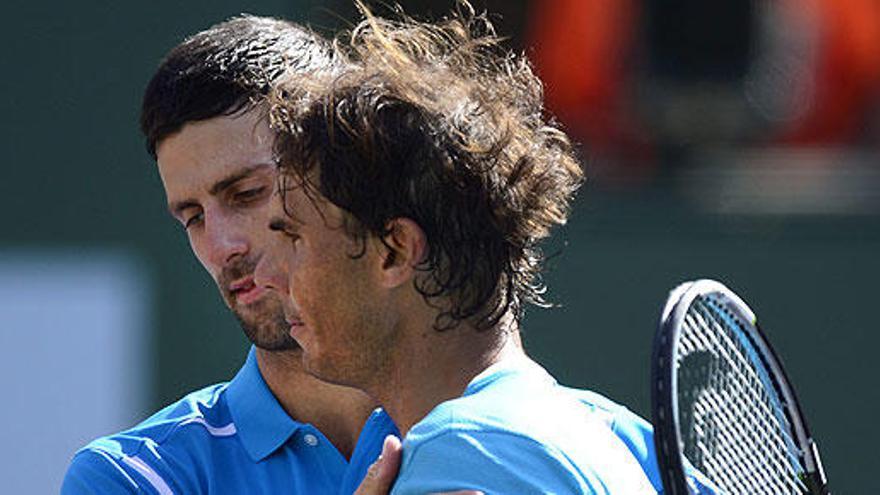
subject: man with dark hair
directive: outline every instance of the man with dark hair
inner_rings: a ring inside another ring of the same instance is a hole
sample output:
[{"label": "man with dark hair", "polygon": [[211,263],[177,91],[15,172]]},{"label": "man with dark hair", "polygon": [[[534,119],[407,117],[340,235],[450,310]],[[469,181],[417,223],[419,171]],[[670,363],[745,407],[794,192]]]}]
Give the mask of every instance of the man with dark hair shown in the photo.
[{"label": "man with dark hair", "polygon": [[[336,74],[290,74],[272,100],[270,116],[276,131],[281,193],[269,228],[279,233],[254,270],[257,285],[284,295],[282,303],[291,336],[302,346],[305,369],[326,381],[361,388],[386,408],[404,436],[400,469],[393,494],[419,494],[458,489],[476,489],[491,493],[654,493],[645,457],[639,459],[613,422],[629,413],[603,398],[559,386],[547,372],[524,354],[519,333],[524,304],[546,305],[540,275],[544,259],[539,244],[553,227],[564,223],[582,173],[567,136],[544,117],[541,85],[525,59],[502,50],[491,24],[460,1],[461,12],[440,23],[423,23],[405,17],[388,22],[361,8],[366,18],[336,50],[352,63]],[[387,440],[384,457],[371,477],[388,479],[385,465],[396,462],[401,448]]]},{"label": "man with dark hair", "polygon": [[385,435],[397,432],[391,420],[363,392],[318,381],[303,370],[299,345],[289,336],[278,296],[254,285],[253,270],[263,254],[270,201],[276,182],[276,167],[263,99],[281,75],[307,72],[332,74],[340,67],[324,39],[290,22],[244,15],[219,24],[188,39],[170,51],[151,80],[144,95],[141,123],[149,152],[157,159],[171,214],[184,226],[195,255],[215,280],[222,295],[254,345],[242,369],[232,381],[193,392],[129,430],[95,440],[76,454],[65,477],[62,494],[101,493],[286,493],[319,494],[352,493],[379,452]]}]

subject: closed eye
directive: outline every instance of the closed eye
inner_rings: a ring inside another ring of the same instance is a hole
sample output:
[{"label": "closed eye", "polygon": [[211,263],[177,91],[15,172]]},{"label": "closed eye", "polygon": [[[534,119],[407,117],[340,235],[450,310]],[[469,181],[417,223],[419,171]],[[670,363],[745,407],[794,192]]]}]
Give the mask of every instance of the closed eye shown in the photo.
[{"label": "closed eye", "polygon": [[286,220],[277,218],[271,220],[268,227],[271,231],[280,233],[285,236],[295,240],[299,237],[295,231],[292,223]]},{"label": "closed eye", "polygon": [[204,214],[200,212],[192,216],[184,217],[182,222],[184,229],[191,229],[189,228],[198,224],[203,220]]},{"label": "closed eye", "polygon": [[233,197],[236,202],[241,203],[249,203],[264,197],[269,189],[267,186],[262,186],[256,188],[248,189],[241,191],[235,193]]}]

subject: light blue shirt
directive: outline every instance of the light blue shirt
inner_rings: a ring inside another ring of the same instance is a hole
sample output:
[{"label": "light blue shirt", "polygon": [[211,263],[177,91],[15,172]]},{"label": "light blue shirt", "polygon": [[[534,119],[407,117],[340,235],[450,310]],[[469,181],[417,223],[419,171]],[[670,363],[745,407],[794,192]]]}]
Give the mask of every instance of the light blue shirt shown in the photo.
[{"label": "light blue shirt", "polygon": [[[652,425],[641,417],[624,407],[597,393],[586,390],[566,388],[569,393],[606,422],[609,427],[628,448],[636,458],[658,494],[664,493],[654,442]],[[714,495],[721,492],[708,478],[685,461],[686,479],[691,495]]]},{"label": "light blue shirt", "polygon": [[211,386],[190,394],[131,429],[96,440],[77,452],[68,468],[61,491],[62,495],[99,494],[169,494],[236,493],[351,494],[362,480],[369,466],[379,455],[384,437],[398,432],[383,410],[377,410],[368,418],[350,463],[314,426],[295,421],[286,414],[263,380],[252,348],[243,367],[231,382]]},{"label": "light blue shirt", "polygon": [[[516,357],[497,363],[473,379],[461,397],[440,404],[410,430],[403,442],[404,453],[400,473],[392,493],[396,495],[411,495],[465,489],[480,490],[487,494],[652,494],[656,492],[642,462],[619,436],[629,424],[622,421],[615,432],[613,418],[628,419],[622,410],[592,405],[599,396],[559,386],[545,370],[529,359]],[[641,442],[636,431],[634,442]]]}]

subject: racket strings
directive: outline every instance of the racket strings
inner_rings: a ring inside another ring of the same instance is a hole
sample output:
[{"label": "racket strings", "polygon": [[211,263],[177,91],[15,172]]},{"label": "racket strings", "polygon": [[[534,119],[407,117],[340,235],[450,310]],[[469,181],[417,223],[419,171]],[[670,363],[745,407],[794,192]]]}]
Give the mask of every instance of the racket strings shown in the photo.
[{"label": "racket strings", "polygon": [[[696,420],[693,429],[695,446],[701,453],[695,457],[698,463],[705,466],[718,477],[723,476],[730,477],[729,484],[738,479],[744,480],[749,493],[760,492],[761,487],[772,483],[762,475],[766,469],[756,456],[735,456],[727,449],[709,449],[714,446],[734,444],[736,438],[747,438],[758,446],[774,445],[768,438],[754,438],[756,431],[760,433],[760,429],[743,430],[738,418],[727,413],[746,407],[742,404],[731,404],[728,396],[714,392],[707,392],[707,396],[694,403],[694,415]],[[785,468],[774,461],[775,458],[764,451],[762,457],[770,460],[777,472]],[[723,384],[709,384],[710,389],[718,390]],[[716,428],[717,423],[726,424],[732,428]]]},{"label": "racket strings", "polygon": [[[796,444],[790,434],[792,428],[788,420],[782,411],[782,406],[769,377],[766,372],[752,364],[760,358],[752,353],[752,361],[748,360],[744,354],[738,353],[733,353],[740,367],[735,369],[741,373],[737,376],[746,376],[746,389],[742,380],[728,379],[728,383],[732,384],[741,395],[734,393],[734,397],[746,398],[749,402],[744,406],[749,410],[760,409],[761,413],[755,417],[763,422],[757,431],[762,434],[761,440],[768,443],[759,445],[769,445],[775,448],[773,459],[788,459],[794,465],[797,470],[803,470],[797,458],[789,454],[797,450]],[[714,332],[715,336],[724,339],[724,346],[718,347],[725,351],[729,349],[742,349],[743,345],[740,341],[734,341],[729,332]],[[717,322],[713,321],[717,328],[725,328]],[[756,370],[762,370],[764,376],[759,376]]]},{"label": "racket strings", "polygon": [[[745,380],[732,379],[732,375],[728,373],[712,373],[715,389],[720,390],[734,389],[732,396],[749,401],[743,407],[747,410],[759,409],[761,414],[755,416],[761,423],[761,427],[758,432],[773,437],[762,440],[771,441],[773,446],[778,446],[780,441],[785,443],[786,450],[775,454],[784,454],[795,448],[795,444],[788,432],[792,429],[786,417],[775,412],[781,410],[778,399],[768,394],[769,378],[763,381],[742,352],[736,352],[740,348],[727,332],[721,331],[725,328],[712,318],[713,314],[709,313],[707,318],[699,314],[693,315],[700,319],[700,324],[702,329],[708,328],[710,321],[715,331],[697,334],[704,336],[703,340],[708,347],[717,349],[723,360],[719,362],[736,364],[731,369],[738,371],[738,376]],[[779,422],[772,421],[767,418],[773,418]],[[711,341],[705,339],[707,334]],[[724,342],[718,340],[723,338]],[[729,351],[734,348],[734,352]],[[781,423],[781,428],[777,427]]]},{"label": "racket strings", "polygon": [[[753,473],[746,479],[753,479],[753,486],[749,486],[750,494],[768,482],[760,476],[768,471],[768,467],[785,477],[787,469],[777,459],[786,459],[786,453],[778,447],[782,443],[787,443],[781,437],[779,428],[767,418],[774,418],[767,404],[772,399],[767,393],[761,382],[754,373],[742,373],[738,375],[732,371],[752,370],[750,366],[738,368],[737,364],[744,365],[742,354],[729,352],[735,344],[725,332],[708,334],[713,341],[703,343],[718,349],[725,360],[713,360],[716,369],[710,371],[708,389],[727,393],[713,393],[708,396],[718,419],[708,424],[720,431],[720,440],[707,435],[705,442],[709,445],[718,444],[722,440],[726,446],[735,445],[734,438],[742,439],[746,438],[756,448],[751,456],[725,457],[727,470],[733,469],[737,478],[746,473]],[[741,412],[757,409],[761,412],[751,419],[759,421],[756,428],[743,428]],[[696,318],[703,329],[716,325],[716,330],[724,330],[714,320],[707,318],[714,315],[697,312]],[[694,410],[698,416],[709,412],[698,407]],[[716,428],[719,423],[727,428]],[[720,343],[719,337],[726,341]],[[717,431],[714,436],[719,436]]]},{"label": "racket strings", "polygon": [[[726,366],[730,361],[712,360],[718,369],[710,370],[710,381],[707,385],[708,390],[723,391],[728,390],[727,394],[713,393],[707,396],[711,409],[718,418],[707,423],[707,427],[715,431],[713,435],[706,435],[703,441],[708,445],[715,445],[722,441],[726,445],[731,445],[736,434],[741,438],[748,438],[750,442],[759,447],[757,457],[743,457],[733,458],[729,455],[719,455],[725,462],[727,471],[731,471],[731,476],[739,478],[745,473],[753,473],[746,479],[754,479],[748,488],[750,493],[761,487],[767,481],[755,476],[764,473],[768,458],[775,471],[785,470],[778,462],[773,462],[781,453],[776,448],[775,457],[763,447],[778,447],[780,438],[767,438],[766,433],[775,431],[766,419],[767,407],[763,407],[765,416],[757,415],[757,419],[764,422],[757,428],[744,430],[741,425],[741,415],[731,415],[730,412],[740,412],[743,408],[767,406],[762,402],[768,399],[762,388],[755,385],[760,382],[753,376],[747,376],[746,384],[750,386],[748,390],[743,390],[742,382],[731,379],[731,366]],[[697,418],[710,413],[706,408],[696,407]],[[716,341],[703,343],[726,351],[723,344]],[[697,314],[695,319],[699,320],[699,324],[705,327],[707,323],[703,315]],[[729,428],[717,428],[718,423],[734,427],[732,432]],[[728,359],[738,355],[731,356],[729,352],[721,352]],[[763,438],[755,438],[755,434],[763,434]],[[759,401],[753,400],[758,393]],[[723,449],[721,454],[728,454]],[[698,432],[705,429],[701,427]],[[740,399],[746,399],[745,403]]]},{"label": "racket strings", "polygon": [[698,468],[715,480],[727,493],[804,493],[806,489],[799,475],[803,471],[795,455],[796,445],[789,433],[791,428],[785,415],[775,412],[782,410],[767,373],[762,377],[754,370],[763,368],[755,352],[733,332],[743,332],[731,315],[725,314],[698,298],[688,311],[680,338],[676,361],[681,422],[685,456]]},{"label": "racket strings", "polygon": [[[735,456],[738,452],[723,448],[719,449],[717,445],[732,445],[736,438],[745,438],[754,437],[755,430],[744,430],[739,422],[739,418],[732,414],[746,406],[742,404],[731,404],[730,400],[733,396],[717,392],[726,386],[722,381],[727,374],[714,371],[703,396],[695,400],[693,407],[694,411],[690,442],[693,446],[690,450],[696,463],[714,478],[728,478],[725,485],[735,485],[737,480],[744,480],[739,484],[745,484],[743,491],[750,493],[760,493],[760,488],[768,483],[762,477],[746,476],[747,473],[760,473],[764,469],[754,456]],[[726,425],[730,428],[717,428],[718,424]],[[755,437],[749,440],[755,442]]]}]

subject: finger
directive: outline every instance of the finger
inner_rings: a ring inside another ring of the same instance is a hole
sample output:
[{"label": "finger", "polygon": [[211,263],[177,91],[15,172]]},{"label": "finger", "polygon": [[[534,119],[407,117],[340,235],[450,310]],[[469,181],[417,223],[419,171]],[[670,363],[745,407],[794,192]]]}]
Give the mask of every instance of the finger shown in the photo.
[{"label": "finger", "polygon": [[390,490],[397,475],[399,468],[402,450],[400,440],[396,437],[389,435],[385,440],[383,444],[382,452],[379,457],[370,467],[364,479],[355,493],[355,495],[386,495]]},{"label": "finger", "polygon": [[402,454],[402,447],[400,439],[392,435],[387,435],[383,443],[382,453],[380,456],[383,460],[381,467],[380,477],[384,480],[387,480],[389,489],[396,478],[399,470]]}]

